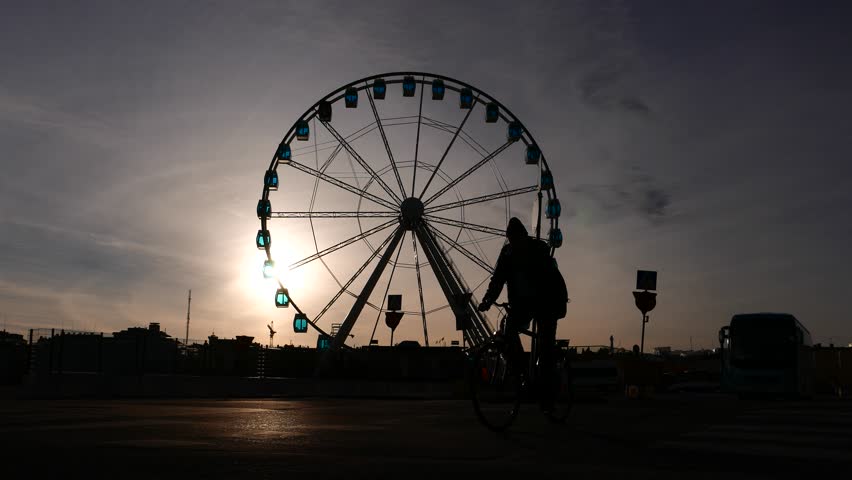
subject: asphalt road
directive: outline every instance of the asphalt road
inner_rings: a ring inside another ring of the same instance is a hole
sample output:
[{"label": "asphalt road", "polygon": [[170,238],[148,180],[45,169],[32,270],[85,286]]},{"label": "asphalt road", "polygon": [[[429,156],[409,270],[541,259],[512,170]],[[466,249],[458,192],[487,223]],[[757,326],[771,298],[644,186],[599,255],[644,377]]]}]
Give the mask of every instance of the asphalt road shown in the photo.
[{"label": "asphalt road", "polygon": [[844,479],[852,467],[852,402],[830,399],[795,402],[744,402],[719,394],[678,394],[631,401],[619,396],[576,404],[569,425],[557,426],[547,423],[533,404],[526,405],[510,432],[497,435],[478,425],[469,402],[436,400],[300,399],[236,400],[0,400],[0,465],[9,478],[362,478],[434,478],[439,475],[564,474],[603,478],[797,478],[818,473]]}]

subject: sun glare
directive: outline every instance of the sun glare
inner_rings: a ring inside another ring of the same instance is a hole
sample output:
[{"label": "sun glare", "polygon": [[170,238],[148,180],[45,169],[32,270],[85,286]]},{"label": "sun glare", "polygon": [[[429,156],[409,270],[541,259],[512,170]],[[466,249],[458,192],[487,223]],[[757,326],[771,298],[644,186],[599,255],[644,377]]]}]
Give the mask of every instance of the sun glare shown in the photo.
[{"label": "sun glare", "polygon": [[[273,249],[272,253],[275,267],[264,266],[267,259],[265,251],[253,249],[244,256],[240,266],[240,272],[241,284],[246,288],[246,292],[253,301],[266,302],[274,308],[274,301],[275,293],[279,285],[277,280],[294,295],[294,299],[298,300],[301,292],[305,292],[310,280],[309,267],[305,267],[291,271],[288,266],[296,260],[297,255],[282,253]],[[283,246],[279,250],[293,251],[287,246]],[[266,278],[268,274],[272,278]]]},{"label": "sun glare", "polygon": [[246,293],[250,296],[253,301],[261,302],[265,299],[272,305],[275,292],[278,286],[274,278],[265,278],[263,272],[264,261],[266,260],[265,252],[254,250],[244,256],[240,266],[240,275],[241,279],[240,284],[246,289]]},{"label": "sun glare", "polygon": [[[285,288],[287,288],[295,294],[300,290],[304,290],[309,281],[309,273],[310,267],[304,267],[294,270],[290,270],[289,265],[298,260],[300,256],[294,252],[291,245],[285,245],[281,248],[272,250],[272,255],[276,263],[275,270],[275,274]],[[306,254],[313,253],[305,250],[298,250]]]}]

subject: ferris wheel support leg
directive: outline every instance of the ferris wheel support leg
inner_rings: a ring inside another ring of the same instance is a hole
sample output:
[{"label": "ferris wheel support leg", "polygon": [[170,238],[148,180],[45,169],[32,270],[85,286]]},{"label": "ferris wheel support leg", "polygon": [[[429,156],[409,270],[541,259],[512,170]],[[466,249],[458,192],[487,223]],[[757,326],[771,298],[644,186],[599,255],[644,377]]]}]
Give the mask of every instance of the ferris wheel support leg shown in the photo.
[{"label": "ferris wheel support leg", "polygon": [[475,307],[472,298],[463,286],[462,282],[439,246],[432,233],[425,224],[421,224],[415,231],[416,235],[431,266],[438,282],[457,320],[457,329],[463,330],[466,340],[472,345],[477,345],[483,342],[489,335],[486,321]]},{"label": "ferris wheel support leg", "polygon": [[355,322],[358,318],[389,261],[405,232],[402,228],[397,228],[392,238],[387,247],[356,300],[336,335],[332,340],[329,350],[325,352],[320,362],[320,369],[324,370],[332,359],[332,355],[340,349],[344,344]]}]

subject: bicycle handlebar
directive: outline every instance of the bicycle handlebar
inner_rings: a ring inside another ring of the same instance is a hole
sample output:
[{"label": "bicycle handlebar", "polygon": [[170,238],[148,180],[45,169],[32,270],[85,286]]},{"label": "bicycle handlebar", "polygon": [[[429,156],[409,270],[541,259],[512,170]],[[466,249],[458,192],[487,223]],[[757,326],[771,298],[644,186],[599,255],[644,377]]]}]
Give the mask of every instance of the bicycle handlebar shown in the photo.
[{"label": "bicycle handlebar", "polygon": [[[536,338],[537,334],[533,331],[529,329],[519,329],[516,331],[520,334],[523,334],[531,337]],[[507,314],[511,309],[511,305],[507,302],[502,303],[496,302],[491,305],[498,307],[506,308]]]}]

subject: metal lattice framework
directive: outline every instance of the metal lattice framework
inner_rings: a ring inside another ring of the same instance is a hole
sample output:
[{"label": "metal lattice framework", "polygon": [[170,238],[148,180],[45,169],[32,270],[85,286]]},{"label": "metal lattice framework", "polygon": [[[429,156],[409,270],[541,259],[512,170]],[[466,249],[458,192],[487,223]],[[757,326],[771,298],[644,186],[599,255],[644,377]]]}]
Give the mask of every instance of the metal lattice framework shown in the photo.
[{"label": "metal lattice framework", "polygon": [[[331,349],[341,348],[366,306],[377,311],[377,324],[398,268],[415,270],[419,309],[405,312],[422,322],[425,345],[429,346],[428,318],[449,307],[468,344],[478,345],[494,332],[486,315],[476,310],[480,291],[490,275],[508,221],[520,205],[533,212],[530,227],[535,238],[542,238],[541,223],[548,223],[544,238],[553,249],[561,245],[562,235],[558,225],[560,209],[552,176],[544,155],[528,130],[501,102],[469,84],[444,76],[419,72],[399,72],[370,76],[342,86],[311,105],[286,133],[267,168],[258,213],[261,223],[256,246],[266,251],[267,262],[273,262],[270,228],[274,219],[302,219],[310,222],[314,252],[288,265],[294,270],[319,260],[337,284],[327,292],[328,303],[311,316],[298,307],[280,279],[277,306],[293,305],[299,319],[330,340]],[[279,171],[283,187],[291,179],[290,172],[313,180],[313,192],[307,209],[274,212],[270,195],[278,189]],[[348,278],[340,276],[326,260],[358,243],[367,246],[369,253]],[[357,231],[321,249],[317,239],[321,221],[343,222],[345,218],[357,220]],[[504,137],[491,146],[471,133],[474,110],[482,110],[486,123],[504,124]],[[432,103],[458,101],[458,113],[447,122],[424,112],[424,92],[431,89]],[[344,295],[354,299],[341,325],[336,323],[333,338],[319,323]],[[316,206],[319,186],[334,190],[350,209],[318,210]],[[427,310],[423,284],[430,271],[446,303]],[[357,129],[333,119],[332,111],[348,120],[350,109],[362,109],[368,113],[368,122]],[[417,109],[417,115],[382,115],[379,102],[403,104]],[[403,152],[394,136],[401,128],[411,128],[414,139],[407,141]],[[370,300],[383,275],[387,283],[379,305]],[[443,137],[444,144],[421,144],[427,130]],[[380,137],[379,153],[362,145],[367,137]],[[472,279],[471,269],[476,270],[483,280]],[[316,139],[321,132],[329,139],[321,143]],[[279,302],[282,289],[287,295],[283,305]],[[341,165],[348,165],[348,171],[334,171]],[[482,180],[490,170],[493,180]],[[293,149],[301,140],[307,146]],[[302,158],[313,158],[314,167]],[[410,251],[400,260],[403,249]]]}]

